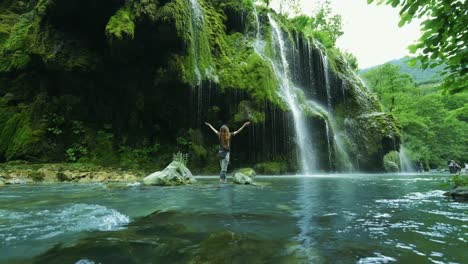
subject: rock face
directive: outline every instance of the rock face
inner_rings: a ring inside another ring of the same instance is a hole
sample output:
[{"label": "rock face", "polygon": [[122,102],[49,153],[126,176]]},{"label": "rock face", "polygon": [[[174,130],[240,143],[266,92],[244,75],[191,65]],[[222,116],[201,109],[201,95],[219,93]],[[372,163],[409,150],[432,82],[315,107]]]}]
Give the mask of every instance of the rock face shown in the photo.
[{"label": "rock face", "polygon": [[[253,123],[252,132],[243,132],[237,140],[244,144],[236,144],[236,159],[232,159],[232,167],[260,165],[259,173],[275,174],[298,171],[298,162],[294,115],[280,95],[281,81],[271,62],[286,58],[293,86],[297,88],[298,108],[303,112],[304,130],[310,132],[311,145],[317,154],[317,171],[344,171],[351,166],[367,171],[383,171],[383,156],[390,151],[398,149],[400,132],[391,114],[385,114],[378,100],[358,79],[342,54],[318,44],[321,40],[287,23],[287,19],[263,8],[256,14],[251,1],[229,0],[217,1],[159,0],[93,1],[65,0],[0,1],[0,133],[0,162],[21,159],[38,160],[42,162],[87,161],[100,165],[138,169],[156,164],[160,167],[170,162],[171,156],[160,152],[173,153],[182,145],[187,147],[192,169],[201,173],[214,171],[215,157],[208,154],[215,152],[215,140],[208,130],[199,126],[205,121],[214,121],[215,128],[225,123],[230,127],[237,127],[248,119]],[[278,35],[284,36],[285,54],[281,56],[268,15],[281,22]],[[342,151],[333,141],[339,136],[346,151]],[[264,57],[255,48],[255,43],[263,43]],[[44,172],[44,180],[53,177],[53,173]],[[262,22],[257,27],[255,16]],[[262,36],[259,42],[252,36]]]},{"label": "rock face", "polygon": [[248,176],[242,173],[239,172],[234,175],[234,183],[243,185],[252,184],[255,182]]},{"label": "rock face", "polygon": [[173,186],[179,185],[192,184],[196,182],[196,181],[189,169],[182,164],[176,161],[171,162],[163,171],[156,172],[147,176],[143,179],[143,183],[146,185]]},{"label": "rock face", "polygon": [[449,196],[456,200],[463,201],[468,201],[468,187],[458,187],[454,189],[444,194],[444,195]]}]

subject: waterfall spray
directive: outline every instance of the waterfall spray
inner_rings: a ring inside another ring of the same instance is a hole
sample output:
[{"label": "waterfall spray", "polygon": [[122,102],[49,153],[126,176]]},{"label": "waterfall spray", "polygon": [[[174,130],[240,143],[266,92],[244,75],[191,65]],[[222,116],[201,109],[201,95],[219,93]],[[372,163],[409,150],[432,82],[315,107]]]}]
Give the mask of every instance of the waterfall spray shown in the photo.
[{"label": "waterfall spray", "polygon": [[280,53],[280,58],[273,61],[273,67],[278,80],[280,83],[280,95],[288,105],[292,113],[294,120],[296,139],[299,150],[300,161],[300,165],[303,173],[310,174],[316,170],[316,153],[314,152],[309,131],[306,126],[305,119],[299,105],[296,94],[296,89],[293,85],[289,68],[289,64],[286,57],[287,47],[283,38],[281,29],[271,15],[272,14],[268,14],[268,18],[272,29],[272,34],[276,41],[273,42],[277,44],[276,51]]}]

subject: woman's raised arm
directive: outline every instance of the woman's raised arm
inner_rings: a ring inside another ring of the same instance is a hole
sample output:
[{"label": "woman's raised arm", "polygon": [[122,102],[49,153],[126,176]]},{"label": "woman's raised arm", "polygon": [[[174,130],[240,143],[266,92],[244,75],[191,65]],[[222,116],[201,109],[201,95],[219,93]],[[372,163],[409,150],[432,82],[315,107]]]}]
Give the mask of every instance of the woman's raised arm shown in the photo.
[{"label": "woman's raised arm", "polygon": [[245,127],[251,123],[249,122],[247,122],[243,124],[241,128],[240,128],[232,134],[236,135],[239,134],[244,128]]},{"label": "woman's raised arm", "polygon": [[204,123],[216,134],[219,135],[219,131],[216,130],[212,125],[207,122]]}]

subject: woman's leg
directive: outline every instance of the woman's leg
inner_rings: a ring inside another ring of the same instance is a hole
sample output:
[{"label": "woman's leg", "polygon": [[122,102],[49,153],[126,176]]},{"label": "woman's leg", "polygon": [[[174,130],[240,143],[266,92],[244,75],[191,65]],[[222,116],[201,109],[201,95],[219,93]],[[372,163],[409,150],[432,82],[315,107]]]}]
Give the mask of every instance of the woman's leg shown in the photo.
[{"label": "woman's leg", "polygon": [[221,159],[220,162],[221,169],[220,176],[220,180],[222,181],[226,181],[227,168],[229,163],[230,156],[230,152],[229,154],[228,152],[224,159]]}]

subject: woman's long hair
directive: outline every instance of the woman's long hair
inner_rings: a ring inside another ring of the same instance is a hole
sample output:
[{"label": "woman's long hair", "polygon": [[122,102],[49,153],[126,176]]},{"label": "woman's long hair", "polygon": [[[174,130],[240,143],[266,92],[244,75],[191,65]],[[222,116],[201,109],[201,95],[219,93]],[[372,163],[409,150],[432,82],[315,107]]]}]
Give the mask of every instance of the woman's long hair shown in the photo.
[{"label": "woman's long hair", "polygon": [[221,144],[225,149],[229,149],[230,147],[230,134],[229,129],[226,125],[222,125],[220,129],[220,140]]}]

